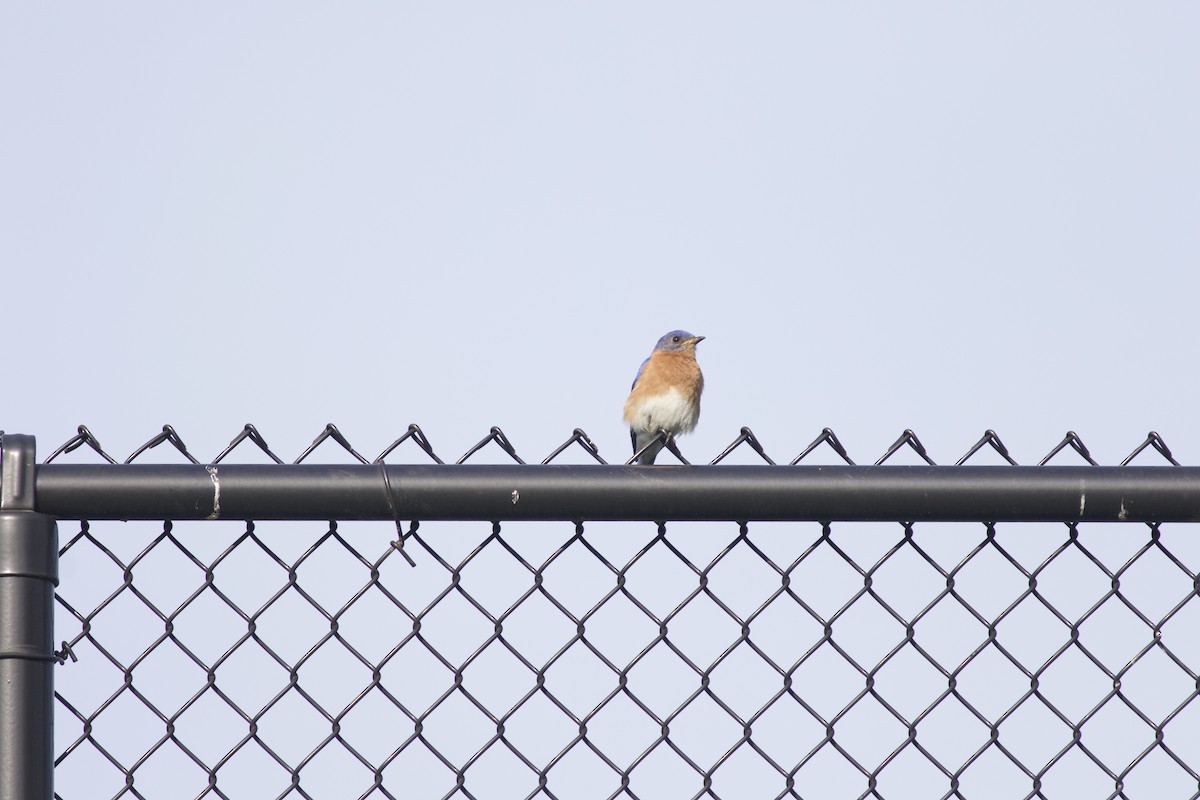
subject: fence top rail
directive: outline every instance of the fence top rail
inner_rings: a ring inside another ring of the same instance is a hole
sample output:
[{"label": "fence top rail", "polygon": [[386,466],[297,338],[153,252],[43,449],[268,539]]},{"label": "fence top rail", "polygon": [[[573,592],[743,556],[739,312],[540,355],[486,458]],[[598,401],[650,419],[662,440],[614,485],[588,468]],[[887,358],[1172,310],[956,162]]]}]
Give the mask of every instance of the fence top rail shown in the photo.
[{"label": "fence top rail", "polygon": [[1146,522],[1200,521],[1200,467],[1012,466],[755,466],[467,465],[299,464],[242,465],[52,464],[35,468],[35,510],[63,519],[407,520],[568,521],[640,520],[819,521],[1081,521]]}]

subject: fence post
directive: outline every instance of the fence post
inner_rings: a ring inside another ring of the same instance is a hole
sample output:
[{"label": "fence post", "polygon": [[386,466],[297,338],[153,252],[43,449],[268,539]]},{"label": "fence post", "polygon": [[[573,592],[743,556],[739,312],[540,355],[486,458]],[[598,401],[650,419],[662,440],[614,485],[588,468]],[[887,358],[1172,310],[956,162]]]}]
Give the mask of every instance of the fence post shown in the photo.
[{"label": "fence post", "polygon": [[58,581],[57,525],[52,517],[34,511],[35,441],[33,436],[0,434],[0,800],[53,800],[53,671],[56,661],[53,644],[54,588]]}]

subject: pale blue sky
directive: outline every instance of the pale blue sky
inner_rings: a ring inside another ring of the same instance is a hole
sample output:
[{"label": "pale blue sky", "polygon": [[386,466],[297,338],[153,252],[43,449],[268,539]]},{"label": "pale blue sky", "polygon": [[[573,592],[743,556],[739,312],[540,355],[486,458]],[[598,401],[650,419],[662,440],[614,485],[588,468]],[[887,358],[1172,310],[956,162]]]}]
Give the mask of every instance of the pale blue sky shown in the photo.
[{"label": "pale blue sky", "polygon": [[879,454],[904,427],[914,427],[941,461],[959,455],[987,426],[999,430],[1021,460],[1037,459],[1072,427],[1106,460],[1120,458],[1153,427],[1186,458],[1200,459],[1192,317],[1200,242],[1200,108],[1196,92],[1198,11],[1194,4],[1035,3],[762,4],[736,9],[719,4],[370,4],[338,9],[311,3],[193,6],[10,3],[0,14],[0,263],[4,263],[10,385],[2,426],[58,443],[81,421],[123,453],[170,421],[200,454],[214,454],[249,420],[285,453],[297,453],[326,421],[336,421],[364,451],[377,452],[412,420],[454,453],[499,423],[528,456],[541,456],[580,425],[614,458],[627,447],[619,411],[635,368],[662,332],[679,326],[709,336],[699,353],[708,379],[703,418],[687,452],[710,455],[749,423],[783,459],[831,424],[862,461]]}]

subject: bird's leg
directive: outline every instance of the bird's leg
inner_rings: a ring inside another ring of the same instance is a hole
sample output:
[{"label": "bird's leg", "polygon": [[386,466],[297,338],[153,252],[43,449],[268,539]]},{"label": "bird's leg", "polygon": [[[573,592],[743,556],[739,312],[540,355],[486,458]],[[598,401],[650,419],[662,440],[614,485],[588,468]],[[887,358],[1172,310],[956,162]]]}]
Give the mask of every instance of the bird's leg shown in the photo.
[{"label": "bird's leg", "polygon": [[669,433],[665,431],[660,431],[660,436],[665,436],[664,445],[673,454],[685,465],[691,465],[682,454],[675,443],[675,437],[673,433]]}]

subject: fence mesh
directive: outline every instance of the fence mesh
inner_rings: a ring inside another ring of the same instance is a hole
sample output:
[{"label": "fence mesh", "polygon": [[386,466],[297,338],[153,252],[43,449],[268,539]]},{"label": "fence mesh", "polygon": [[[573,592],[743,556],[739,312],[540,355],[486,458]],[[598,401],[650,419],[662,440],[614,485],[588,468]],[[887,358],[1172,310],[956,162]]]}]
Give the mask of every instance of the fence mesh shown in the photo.
[{"label": "fence mesh", "polygon": [[[58,797],[513,798],[1200,797],[1198,541],[1192,524],[772,523],[410,523],[400,553],[391,523],[81,523],[63,522],[57,624],[65,659],[57,674],[56,783]],[[419,458],[442,461],[415,425],[379,458],[408,443]],[[825,431],[796,460],[820,451],[851,461],[831,431]],[[1095,463],[1080,438],[1070,433],[1046,458],[1063,453]],[[967,453],[1013,460],[990,431]],[[1124,462],[1146,451],[1176,463],[1162,439],[1153,433]],[[491,444],[520,460],[501,430],[495,429],[463,458]],[[769,461],[752,433],[745,429],[717,461],[741,446]],[[105,452],[83,428],[50,458],[85,446]],[[130,458],[167,441],[192,458],[176,433],[168,427]],[[881,461],[905,447],[929,461],[917,437],[906,431]],[[365,462],[331,425],[298,460],[329,439]],[[578,444],[587,458],[602,459],[579,430],[551,458]],[[230,446],[249,442],[279,461],[249,425]]]}]

